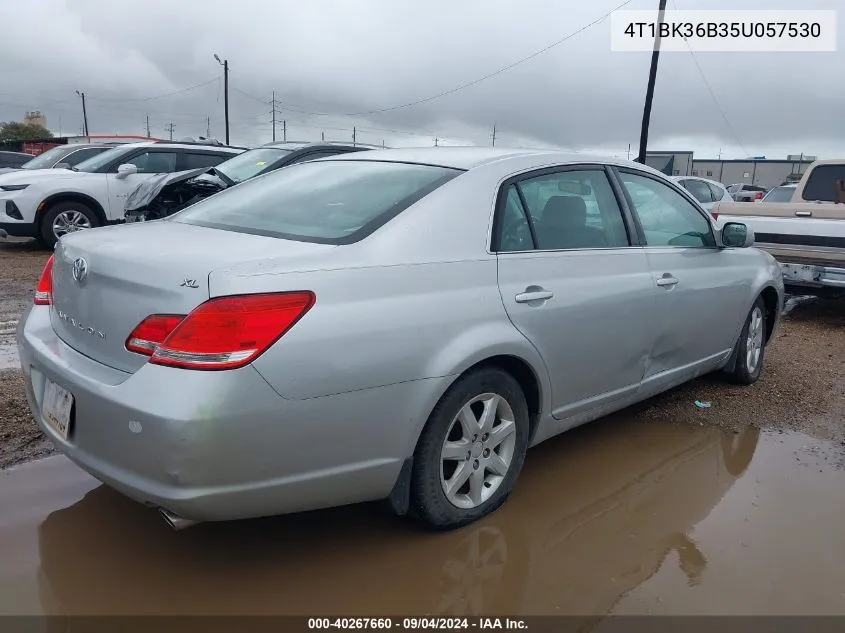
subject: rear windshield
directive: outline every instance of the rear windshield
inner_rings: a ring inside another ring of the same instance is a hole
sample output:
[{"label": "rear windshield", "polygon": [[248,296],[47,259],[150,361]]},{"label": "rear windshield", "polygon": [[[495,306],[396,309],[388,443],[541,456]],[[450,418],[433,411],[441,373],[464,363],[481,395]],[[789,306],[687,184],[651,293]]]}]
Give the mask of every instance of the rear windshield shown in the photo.
[{"label": "rear windshield", "polygon": [[346,244],[358,241],[420,199],[459,174],[461,170],[434,166],[388,162],[340,160],[301,163],[261,176],[206,199],[171,217],[170,221],[294,240],[332,244]]}]

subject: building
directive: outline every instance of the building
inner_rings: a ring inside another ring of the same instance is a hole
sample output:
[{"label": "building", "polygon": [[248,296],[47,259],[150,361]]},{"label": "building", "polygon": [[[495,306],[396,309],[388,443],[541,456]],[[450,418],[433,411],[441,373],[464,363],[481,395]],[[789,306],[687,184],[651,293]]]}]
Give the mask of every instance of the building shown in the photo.
[{"label": "building", "polygon": [[695,176],[717,181],[727,185],[738,183],[757,185],[769,189],[779,185],[788,180],[797,180],[817,157],[803,154],[797,155],[788,155],[786,159],[768,159],[761,157],[728,160],[716,159],[695,159],[692,152],[665,151],[647,152],[646,164],[668,175],[681,176]]},{"label": "building", "polygon": [[646,152],[646,165],[658,170],[667,175],[682,176],[686,176],[690,175],[693,168],[693,151],[656,151],[656,152]]},{"label": "building", "polygon": [[45,115],[41,111],[35,110],[37,111],[30,111],[25,113],[24,123],[30,125],[38,125],[42,127],[47,128],[47,120]]}]

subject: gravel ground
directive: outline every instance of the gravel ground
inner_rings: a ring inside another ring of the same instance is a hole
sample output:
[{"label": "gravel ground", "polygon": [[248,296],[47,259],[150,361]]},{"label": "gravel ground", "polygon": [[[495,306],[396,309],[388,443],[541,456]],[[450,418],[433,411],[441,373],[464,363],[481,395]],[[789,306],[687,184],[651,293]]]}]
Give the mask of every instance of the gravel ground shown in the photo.
[{"label": "gravel ground", "polygon": [[[642,403],[628,411],[634,420],[646,423],[656,421],[690,424],[715,424],[734,431],[749,425],[770,429],[799,431],[820,439],[845,443],[845,297],[819,300],[798,306],[785,318],[767,350],[763,376],[758,383],[750,387],[733,386],[714,376],[704,377]],[[30,415],[19,370],[0,371],[0,469],[53,452],[52,445],[41,433]],[[39,274],[50,253],[31,241],[8,239],[0,241],[0,321],[15,319],[31,300]],[[697,400],[711,403],[710,409],[700,409],[693,404]],[[12,339],[0,329],[0,346]]]}]

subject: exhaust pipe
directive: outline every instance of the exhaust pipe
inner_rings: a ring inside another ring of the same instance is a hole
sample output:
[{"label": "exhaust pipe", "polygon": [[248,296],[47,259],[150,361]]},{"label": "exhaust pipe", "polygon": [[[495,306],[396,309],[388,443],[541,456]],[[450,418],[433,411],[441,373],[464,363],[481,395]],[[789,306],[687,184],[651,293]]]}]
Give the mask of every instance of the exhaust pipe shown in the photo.
[{"label": "exhaust pipe", "polygon": [[162,508],[158,511],[169,527],[177,531],[196,525],[199,522],[182,518]]}]

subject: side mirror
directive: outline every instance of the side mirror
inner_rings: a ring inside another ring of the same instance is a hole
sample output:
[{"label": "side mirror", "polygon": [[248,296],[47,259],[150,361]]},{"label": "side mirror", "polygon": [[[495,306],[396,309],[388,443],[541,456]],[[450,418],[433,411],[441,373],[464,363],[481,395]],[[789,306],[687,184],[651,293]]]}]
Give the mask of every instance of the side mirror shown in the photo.
[{"label": "side mirror", "polygon": [[724,247],[745,248],[753,246],[755,237],[752,229],[745,224],[736,222],[728,222],[721,228],[721,242]]},{"label": "side mirror", "polygon": [[137,167],[133,164],[123,164],[118,167],[117,176],[118,179],[122,179],[132,174],[136,174],[138,171]]},{"label": "side mirror", "polygon": [[70,169],[71,165],[68,163],[56,163],[58,164],[54,165],[54,169]]}]

